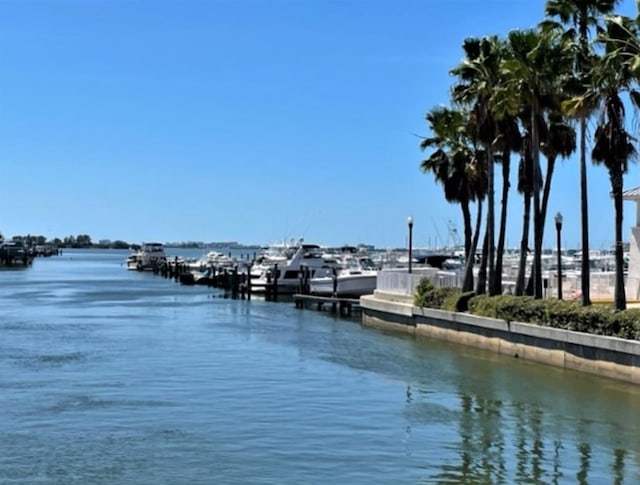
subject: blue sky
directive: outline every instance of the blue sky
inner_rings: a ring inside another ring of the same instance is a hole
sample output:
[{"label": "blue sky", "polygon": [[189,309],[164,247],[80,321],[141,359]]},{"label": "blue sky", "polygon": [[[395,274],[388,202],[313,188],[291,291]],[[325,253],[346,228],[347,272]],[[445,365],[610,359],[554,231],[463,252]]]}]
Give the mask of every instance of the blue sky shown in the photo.
[{"label": "blue sky", "polygon": [[[414,218],[414,244],[421,247],[447,241],[448,220],[463,234],[459,208],[444,202],[441,189],[418,168],[422,158],[416,134],[428,134],[424,114],[435,105],[447,103],[452,79],[447,72],[462,59],[461,43],[465,37],[507,33],[510,29],[532,27],[543,18],[544,0],[247,0],[135,1],[108,0],[46,1],[11,0],[0,2],[0,164],[2,180],[0,230],[5,236],[31,233],[53,238],[88,233],[93,239],[154,240],[236,241],[262,244],[293,237],[329,245],[370,243],[382,248],[406,245],[408,215]],[[579,182],[576,158],[559,163],[548,210],[564,212],[564,240],[568,247],[579,247]],[[590,166],[589,177],[591,247],[607,247],[613,238],[613,208],[605,169]],[[519,244],[522,199],[512,190],[507,241],[511,247]],[[634,203],[625,203],[625,238],[635,218]],[[626,188],[640,185],[637,166],[632,167],[626,179]],[[625,0],[617,11],[635,16],[635,1]],[[555,234],[549,221],[545,245],[552,246]]]}]

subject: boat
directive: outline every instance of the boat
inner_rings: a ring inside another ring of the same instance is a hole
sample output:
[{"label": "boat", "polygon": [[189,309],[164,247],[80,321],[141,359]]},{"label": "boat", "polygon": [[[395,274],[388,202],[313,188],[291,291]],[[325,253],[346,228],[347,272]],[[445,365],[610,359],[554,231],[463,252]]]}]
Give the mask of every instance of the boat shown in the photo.
[{"label": "boat", "polygon": [[252,267],[250,272],[252,293],[265,293],[267,287],[277,280],[278,292],[283,293],[294,293],[299,290],[301,271],[305,271],[310,278],[319,275],[326,275],[334,268],[338,266],[338,260],[335,255],[328,252],[318,245],[304,243],[300,240],[293,243],[272,245],[265,249]]},{"label": "boat", "polygon": [[376,288],[377,282],[378,271],[376,263],[370,257],[360,257],[356,258],[349,258],[343,267],[335,269],[331,275],[312,277],[309,282],[311,294],[320,296],[351,297],[356,298],[368,294],[373,294]]},{"label": "boat", "polygon": [[22,243],[11,241],[2,241],[0,244],[0,265],[12,266],[16,264],[28,266],[32,263],[32,256]]},{"label": "boat", "polygon": [[223,253],[215,251],[209,251],[198,259],[187,262],[187,267],[191,270],[199,271],[203,272],[208,268],[214,267],[218,269],[221,268],[231,268],[236,262],[236,260]]},{"label": "boat", "polygon": [[142,243],[139,249],[132,251],[127,258],[126,265],[128,270],[139,270],[137,271],[153,270],[153,267],[166,260],[166,254],[162,243],[154,242],[150,242],[148,243]]},{"label": "boat", "polygon": [[210,267],[203,271],[193,270],[179,274],[179,280],[181,284],[188,285],[203,285],[212,286],[214,282],[214,270]]}]

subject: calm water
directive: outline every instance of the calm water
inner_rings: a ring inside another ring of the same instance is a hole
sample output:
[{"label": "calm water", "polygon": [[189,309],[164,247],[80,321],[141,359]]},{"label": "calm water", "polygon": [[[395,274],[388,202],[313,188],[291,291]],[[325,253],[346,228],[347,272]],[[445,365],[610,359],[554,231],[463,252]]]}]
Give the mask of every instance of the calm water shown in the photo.
[{"label": "calm water", "polygon": [[30,484],[262,484],[571,483],[640,483],[640,388],[438,342],[383,333],[325,313],[295,309],[293,304],[225,300],[216,290],[183,286],[150,274],[124,270],[125,251],[69,251],[58,257],[36,260],[32,269],[0,271],[0,483]]}]

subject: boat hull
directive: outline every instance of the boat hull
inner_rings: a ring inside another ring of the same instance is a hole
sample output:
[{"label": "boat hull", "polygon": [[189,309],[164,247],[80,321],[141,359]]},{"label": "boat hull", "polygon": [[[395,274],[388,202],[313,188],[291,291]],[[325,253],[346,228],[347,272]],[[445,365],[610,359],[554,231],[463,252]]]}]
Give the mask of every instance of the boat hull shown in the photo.
[{"label": "boat hull", "polygon": [[[335,283],[335,296],[342,297],[359,297],[368,294],[372,294],[376,288],[377,280],[377,274],[360,274],[354,275],[337,276]],[[321,278],[312,278],[310,281],[310,290],[312,294],[324,296],[334,296],[334,277],[323,277]]]}]

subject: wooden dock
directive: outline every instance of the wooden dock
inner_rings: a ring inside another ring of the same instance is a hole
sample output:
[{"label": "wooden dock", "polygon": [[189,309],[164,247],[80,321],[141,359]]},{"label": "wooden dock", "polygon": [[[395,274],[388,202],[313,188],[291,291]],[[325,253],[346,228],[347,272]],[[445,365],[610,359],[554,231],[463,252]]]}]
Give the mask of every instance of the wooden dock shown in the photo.
[{"label": "wooden dock", "polygon": [[[166,278],[174,279],[185,285],[204,285],[223,289],[226,298],[250,300],[253,290],[250,275],[251,265],[241,270],[236,264],[233,268],[209,266],[206,276],[198,275],[191,270],[176,258],[175,261],[168,260],[154,265],[153,272]],[[296,308],[314,308],[319,311],[327,310],[344,317],[351,317],[353,313],[361,311],[360,300],[356,298],[337,297],[313,295],[304,293],[308,290],[308,279],[311,273],[305,272],[306,278],[301,278],[297,293],[293,294],[286,292],[286,301],[294,301]],[[267,283],[263,285],[265,301],[278,302],[280,290],[278,286],[277,269],[276,263],[273,280],[270,274],[267,275]]]},{"label": "wooden dock", "polygon": [[302,309],[309,306],[315,307],[319,312],[327,308],[333,313],[338,313],[342,316],[351,316],[354,311],[360,311],[361,309],[359,299],[348,298],[330,297],[302,294],[294,294],[293,298],[296,308]]}]

